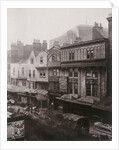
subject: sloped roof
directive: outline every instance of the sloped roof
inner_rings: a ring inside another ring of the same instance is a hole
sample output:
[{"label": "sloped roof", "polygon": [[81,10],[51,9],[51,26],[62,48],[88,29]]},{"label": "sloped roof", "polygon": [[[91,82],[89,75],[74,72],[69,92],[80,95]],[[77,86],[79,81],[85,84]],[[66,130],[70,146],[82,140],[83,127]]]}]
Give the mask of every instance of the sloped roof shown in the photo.
[{"label": "sloped roof", "polygon": [[39,50],[35,50],[33,51],[35,55],[35,57],[37,57],[40,52]]},{"label": "sloped roof", "polygon": [[[74,28],[73,28],[65,33],[55,38],[50,40],[50,47],[53,45],[54,41],[59,41],[60,46],[63,46],[63,43],[70,43],[72,38],[73,41],[71,42],[74,42],[76,38],[76,37],[80,37],[81,41],[87,41],[92,40],[93,34],[93,26],[91,25],[79,25],[77,26]],[[108,36],[108,30],[105,28],[104,27],[102,31],[98,30],[99,34],[102,35],[102,38],[107,38]]]},{"label": "sloped roof", "polygon": [[112,97],[107,97],[102,100],[94,104],[92,107],[95,108],[102,110],[110,111],[111,113],[112,109]]}]

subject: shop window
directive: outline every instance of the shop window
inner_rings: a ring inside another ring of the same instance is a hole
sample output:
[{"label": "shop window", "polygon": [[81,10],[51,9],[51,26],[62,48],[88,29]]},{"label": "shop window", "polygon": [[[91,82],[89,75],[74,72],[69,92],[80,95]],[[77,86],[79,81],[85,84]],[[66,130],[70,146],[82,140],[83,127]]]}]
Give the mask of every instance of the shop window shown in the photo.
[{"label": "shop window", "polygon": [[97,96],[98,86],[98,74],[97,70],[93,70],[89,69],[91,70],[86,71],[86,96]]},{"label": "shop window", "polygon": [[78,94],[78,84],[74,84],[74,94]]},{"label": "shop window", "polygon": [[59,91],[59,83],[58,82],[54,82],[54,89],[55,91]]},{"label": "shop window", "polygon": [[91,84],[86,84],[86,96],[91,96]]},{"label": "shop window", "polygon": [[78,71],[75,71],[74,73],[74,77],[78,77]]},{"label": "shop window", "polygon": [[30,58],[30,64],[34,64],[34,58]]},{"label": "shop window", "polygon": [[73,86],[71,82],[69,85],[69,93],[72,94],[73,93],[73,89],[72,86]]},{"label": "shop window", "polygon": [[71,70],[69,73],[69,77],[73,77],[73,72]]},{"label": "shop window", "polygon": [[97,84],[93,84],[92,87],[92,96],[97,96],[98,86]]},{"label": "shop window", "polygon": [[97,96],[98,86],[97,84],[86,84],[86,96],[95,96],[96,97]]}]

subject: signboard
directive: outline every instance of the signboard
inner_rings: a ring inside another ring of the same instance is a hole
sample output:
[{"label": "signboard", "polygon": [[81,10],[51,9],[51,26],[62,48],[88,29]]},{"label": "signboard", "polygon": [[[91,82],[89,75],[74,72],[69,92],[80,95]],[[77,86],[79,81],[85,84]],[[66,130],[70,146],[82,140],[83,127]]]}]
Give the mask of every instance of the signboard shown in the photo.
[{"label": "signboard", "polygon": [[19,120],[21,121],[17,121],[9,122],[7,125],[7,140],[14,140],[22,138],[24,138],[25,129],[24,126],[24,120]]},{"label": "signboard", "polygon": [[60,77],[59,80],[59,86],[60,92],[67,93],[67,77]]}]

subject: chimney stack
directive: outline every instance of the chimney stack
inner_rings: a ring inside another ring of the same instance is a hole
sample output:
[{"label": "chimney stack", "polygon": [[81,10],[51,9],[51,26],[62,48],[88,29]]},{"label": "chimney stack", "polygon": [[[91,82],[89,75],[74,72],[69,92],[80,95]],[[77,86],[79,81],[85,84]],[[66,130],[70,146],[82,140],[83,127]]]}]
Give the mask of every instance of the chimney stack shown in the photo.
[{"label": "chimney stack", "polygon": [[47,50],[47,41],[45,40],[43,40],[42,46],[42,50],[45,51]]},{"label": "chimney stack", "polygon": [[40,40],[36,39],[34,39],[33,44],[34,51],[35,50],[41,50],[41,45]]}]

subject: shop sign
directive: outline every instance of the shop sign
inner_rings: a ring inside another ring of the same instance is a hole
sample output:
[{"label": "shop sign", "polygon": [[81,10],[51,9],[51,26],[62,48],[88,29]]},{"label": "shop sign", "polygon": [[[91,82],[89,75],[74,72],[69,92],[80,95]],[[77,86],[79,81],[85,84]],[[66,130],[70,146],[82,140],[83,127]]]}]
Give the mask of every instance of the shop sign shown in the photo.
[{"label": "shop sign", "polygon": [[67,93],[67,77],[60,77],[59,80],[59,86],[60,92]]}]

